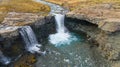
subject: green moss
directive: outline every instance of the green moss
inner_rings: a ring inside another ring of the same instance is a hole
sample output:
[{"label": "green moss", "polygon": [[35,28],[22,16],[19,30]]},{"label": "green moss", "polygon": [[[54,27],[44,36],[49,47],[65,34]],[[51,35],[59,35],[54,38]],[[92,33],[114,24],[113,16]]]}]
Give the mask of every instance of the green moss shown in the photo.
[{"label": "green moss", "polygon": [[25,55],[18,60],[14,65],[14,67],[32,67],[32,66],[36,61],[35,56],[31,54],[27,55]]}]

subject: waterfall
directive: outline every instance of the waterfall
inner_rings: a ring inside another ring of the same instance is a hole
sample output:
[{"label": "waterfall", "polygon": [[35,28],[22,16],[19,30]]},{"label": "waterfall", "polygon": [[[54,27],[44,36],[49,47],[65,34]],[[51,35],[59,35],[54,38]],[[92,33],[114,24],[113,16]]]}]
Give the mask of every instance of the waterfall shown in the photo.
[{"label": "waterfall", "polygon": [[69,33],[69,32],[65,26],[64,25],[64,21],[65,15],[61,14],[55,14],[56,25],[56,29],[57,33],[53,34],[52,33],[49,37],[49,41],[56,46],[62,46],[60,45],[70,44],[73,40],[77,40],[78,39],[70,34],[72,33]]},{"label": "waterfall", "polygon": [[55,14],[55,18],[57,23],[56,22],[57,26],[57,30],[56,28],[57,33],[63,33],[67,32],[66,27],[64,25],[64,21],[65,15],[59,14]]},{"label": "waterfall", "polygon": [[9,58],[4,56],[1,50],[0,53],[0,61],[2,64],[6,64],[6,65],[10,63],[10,59]]},{"label": "waterfall", "polygon": [[31,27],[29,26],[25,26],[20,29],[20,33],[26,45],[26,49],[30,52],[33,53],[40,53],[40,46],[42,45],[38,44],[38,42],[34,33]]}]

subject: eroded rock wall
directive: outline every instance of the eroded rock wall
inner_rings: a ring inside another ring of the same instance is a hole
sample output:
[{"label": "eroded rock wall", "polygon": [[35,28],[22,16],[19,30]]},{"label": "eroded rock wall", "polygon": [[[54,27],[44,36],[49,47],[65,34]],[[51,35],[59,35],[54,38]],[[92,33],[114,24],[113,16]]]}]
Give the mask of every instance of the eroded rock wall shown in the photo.
[{"label": "eroded rock wall", "polygon": [[48,22],[49,21],[50,21],[51,16],[46,16],[46,17],[39,14],[27,13],[22,13],[10,12],[4,20],[0,25],[0,35],[3,37],[9,37],[18,36],[19,34],[19,33],[18,29],[22,27],[23,26],[36,24],[34,25],[38,26],[42,25]]},{"label": "eroded rock wall", "polygon": [[[85,32],[88,36],[88,39],[91,43],[92,41],[94,45],[98,46],[97,48],[99,49],[96,49],[100,52],[103,57],[112,62],[114,61],[115,62],[119,62],[120,60],[120,32],[118,27],[117,30],[112,31],[108,30],[103,30],[105,29],[100,28],[98,24],[94,23],[95,22],[98,22],[96,18],[95,20],[94,18],[94,22],[91,21],[89,22],[90,21],[86,19],[91,19],[88,17],[82,18],[86,15],[77,14],[73,14],[75,15],[65,15],[70,19],[74,19],[74,21],[76,20],[80,20],[75,22],[78,22],[76,23],[71,23],[71,24],[69,23],[67,24],[70,29],[74,29],[73,30]],[[113,22],[111,23],[116,25],[118,25]],[[114,26],[109,26],[109,22],[108,25],[109,27],[113,27]],[[119,26],[115,26],[115,28],[117,27]],[[114,65],[112,66],[114,67]]]},{"label": "eroded rock wall", "polygon": [[103,30],[108,32],[112,32],[119,31],[120,29],[120,18],[119,20],[120,16],[120,9],[115,8],[116,5],[110,4],[98,4],[100,5],[92,6],[88,7],[79,9],[77,11],[77,9],[74,11],[68,13],[67,16],[69,17],[81,19],[86,20],[94,24],[98,25],[98,29],[99,28]]}]

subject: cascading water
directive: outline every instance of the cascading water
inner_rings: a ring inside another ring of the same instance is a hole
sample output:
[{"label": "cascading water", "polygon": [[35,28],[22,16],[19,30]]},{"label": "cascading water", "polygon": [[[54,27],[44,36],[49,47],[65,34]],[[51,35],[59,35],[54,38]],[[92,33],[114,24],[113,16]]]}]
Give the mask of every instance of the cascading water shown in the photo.
[{"label": "cascading water", "polygon": [[40,50],[40,46],[42,45],[38,44],[38,42],[34,33],[30,26],[25,26],[21,28],[20,33],[21,34],[24,41],[26,45],[26,48],[29,52],[34,53],[41,53]]},{"label": "cascading water", "polygon": [[59,14],[55,14],[55,16],[57,27],[57,33],[63,33],[67,32],[68,34],[68,32],[65,26],[64,25],[64,21],[65,15]]},{"label": "cascading water", "polygon": [[6,65],[10,63],[10,59],[9,58],[4,56],[1,50],[0,52],[0,61],[1,63]]},{"label": "cascading water", "polygon": [[65,44],[69,44],[73,41],[78,39],[74,36],[72,36],[64,25],[64,21],[65,15],[61,14],[55,14],[56,26],[58,27],[56,29],[57,33],[53,34],[52,33],[49,37],[49,41],[56,46],[65,45]]}]

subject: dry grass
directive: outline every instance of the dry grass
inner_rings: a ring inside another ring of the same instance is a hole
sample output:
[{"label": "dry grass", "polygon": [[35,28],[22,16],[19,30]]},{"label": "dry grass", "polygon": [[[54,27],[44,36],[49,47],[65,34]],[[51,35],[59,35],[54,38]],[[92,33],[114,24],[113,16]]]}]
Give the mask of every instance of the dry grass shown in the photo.
[{"label": "dry grass", "polygon": [[3,1],[0,5],[0,11],[5,12],[15,11],[16,12],[27,12],[27,13],[29,12],[32,13],[30,12],[34,13],[42,11],[42,12],[46,12],[50,11],[50,8],[48,6],[35,2],[31,0],[9,0],[7,1]]},{"label": "dry grass", "polygon": [[4,19],[4,18],[6,15],[6,13],[0,13],[0,24]]},{"label": "dry grass", "polygon": [[5,16],[8,12],[19,12],[32,13],[36,13],[40,12],[44,13],[48,13],[50,10],[49,6],[39,3],[36,2],[31,0],[2,0],[2,2],[0,2],[0,23],[2,21]]},{"label": "dry grass", "polygon": [[71,10],[78,9],[76,8],[81,8],[89,6],[91,6],[102,3],[115,3],[120,5],[120,0],[45,0],[49,2],[50,2],[61,5],[65,7],[70,9]]}]

